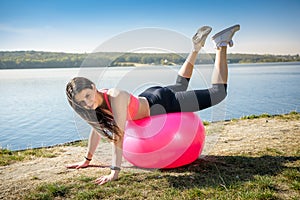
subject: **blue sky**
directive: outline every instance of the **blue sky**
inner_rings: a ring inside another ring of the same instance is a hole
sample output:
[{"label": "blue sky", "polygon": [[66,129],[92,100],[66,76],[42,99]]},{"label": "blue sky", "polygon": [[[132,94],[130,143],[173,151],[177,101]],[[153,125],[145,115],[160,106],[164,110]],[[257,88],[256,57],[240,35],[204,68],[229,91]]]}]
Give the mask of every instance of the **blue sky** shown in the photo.
[{"label": "blue sky", "polygon": [[[111,1],[83,0],[0,0],[0,51],[27,50],[56,51],[81,53],[86,52],[91,52],[102,43],[119,34],[136,29],[150,27],[172,30],[191,38],[197,28],[203,25],[209,25],[214,28],[211,35],[227,27],[238,23],[241,25],[241,29],[234,38],[235,45],[229,52],[236,53],[283,54],[300,54],[300,48],[300,0],[206,0],[179,1],[139,0],[126,1],[116,0]],[[207,41],[205,48],[207,52],[213,52],[212,42]]]}]

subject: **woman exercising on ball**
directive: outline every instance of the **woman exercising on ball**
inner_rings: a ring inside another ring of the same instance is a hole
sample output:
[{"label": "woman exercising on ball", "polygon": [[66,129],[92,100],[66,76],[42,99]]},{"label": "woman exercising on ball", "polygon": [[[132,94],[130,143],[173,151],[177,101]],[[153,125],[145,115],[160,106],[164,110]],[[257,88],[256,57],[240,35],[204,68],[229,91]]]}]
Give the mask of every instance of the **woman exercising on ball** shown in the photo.
[{"label": "woman exercising on ball", "polygon": [[198,53],[203,46],[208,35],[212,31],[211,27],[205,26],[201,27],[193,37],[193,49],[179,71],[175,85],[163,87],[152,87],[146,90],[137,97],[134,96],[125,91],[114,88],[112,89],[98,91],[94,83],[87,79],[82,77],[75,77],[66,85],[66,92],[68,100],[73,109],[85,120],[93,127],[89,138],[88,149],[85,159],[82,163],[66,166],[69,168],[83,168],[88,166],[100,141],[100,134],[112,141],[113,149],[111,172],[109,175],[99,177],[95,182],[100,185],[118,178],[122,160],[122,149],[125,126],[127,120],[135,120],[159,114],[175,112],[195,112],[212,106],[222,101],[226,96],[227,81],[228,77],[227,58],[227,46],[233,46],[232,38],[235,32],[240,29],[240,25],[235,25],[224,30],[214,35],[212,39],[215,45],[216,51],[215,65],[212,77],[212,87],[208,89],[187,91],[188,84],[193,71],[194,64]]}]

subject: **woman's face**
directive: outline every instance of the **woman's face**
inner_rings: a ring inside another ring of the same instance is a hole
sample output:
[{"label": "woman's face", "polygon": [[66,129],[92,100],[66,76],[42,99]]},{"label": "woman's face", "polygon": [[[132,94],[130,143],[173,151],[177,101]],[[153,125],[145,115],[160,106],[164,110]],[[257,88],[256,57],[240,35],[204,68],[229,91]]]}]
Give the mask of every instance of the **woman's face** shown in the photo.
[{"label": "woman's face", "polygon": [[75,95],[75,99],[78,104],[86,109],[93,110],[91,109],[95,110],[99,105],[99,103],[96,98],[97,91],[94,85],[92,85],[92,89],[86,88],[88,89],[84,89],[77,94]]}]

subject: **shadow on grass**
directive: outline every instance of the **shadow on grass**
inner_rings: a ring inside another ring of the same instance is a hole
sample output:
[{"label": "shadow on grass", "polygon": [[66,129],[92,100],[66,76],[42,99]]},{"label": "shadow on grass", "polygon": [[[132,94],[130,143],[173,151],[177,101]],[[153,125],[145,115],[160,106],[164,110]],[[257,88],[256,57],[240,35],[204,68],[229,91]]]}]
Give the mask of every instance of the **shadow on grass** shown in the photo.
[{"label": "shadow on grass", "polygon": [[300,166],[292,166],[292,162],[300,160],[299,156],[292,157],[284,156],[269,156],[255,157],[233,156],[208,156],[203,159],[197,160],[189,165],[180,168],[172,169],[165,169],[160,171],[167,173],[163,177],[167,179],[171,186],[178,189],[182,188],[203,187],[229,186],[239,182],[244,182],[254,180],[254,177],[258,175],[262,176],[266,175],[275,176],[287,169],[293,169],[300,170]]}]

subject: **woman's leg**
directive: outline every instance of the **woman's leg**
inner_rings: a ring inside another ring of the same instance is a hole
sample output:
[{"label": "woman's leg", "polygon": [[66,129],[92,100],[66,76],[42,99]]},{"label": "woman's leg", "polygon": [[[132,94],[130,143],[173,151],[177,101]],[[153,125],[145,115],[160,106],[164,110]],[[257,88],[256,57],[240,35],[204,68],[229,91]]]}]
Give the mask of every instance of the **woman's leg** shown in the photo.
[{"label": "woman's leg", "polygon": [[212,80],[212,87],[207,89],[202,90],[198,90],[177,92],[175,94],[176,101],[175,101],[177,105],[180,104],[181,110],[183,112],[193,112],[201,110],[210,107],[219,103],[226,97],[227,93],[228,68],[227,63],[227,45],[231,46],[233,45],[232,38],[235,32],[239,30],[239,25],[235,25],[216,34],[212,38],[215,44],[216,50],[215,66],[213,71]]},{"label": "woman's leg", "polygon": [[216,50],[216,54],[214,68],[212,76],[212,81],[211,79],[212,84],[227,84],[228,78],[228,74],[227,55],[227,46],[223,46]]},{"label": "woman's leg", "polygon": [[235,25],[230,27],[219,32],[213,36],[212,37],[216,50],[215,67],[212,76],[212,84],[227,84],[228,77],[227,56],[227,46],[228,46],[232,47],[233,45],[232,36],[233,38],[234,33],[240,29],[240,25]]},{"label": "woman's leg", "polygon": [[182,77],[189,78],[191,78],[193,72],[194,66],[196,60],[198,55],[198,51],[192,51],[188,56],[184,63],[181,67],[179,71],[178,70],[178,75]]},{"label": "woman's leg", "polygon": [[[186,91],[184,90],[176,90],[181,88],[179,83],[170,87],[163,88],[161,87],[157,88],[153,88],[153,91],[150,91],[146,94],[140,96],[145,96],[148,100],[151,107],[151,115],[174,112],[194,112],[213,106],[220,102],[226,97],[227,83],[228,74],[226,52],[227,54],[227,45],[232,46],[232,35],[238,30],[240,26],[236,25],[218,33],[213,37],[213,41],[214,41],[217,49],[215,63],[215,67],[213,72],[212,83],[212,87],[207,89]],[[185,80],[187,84],[189,79],[192,73],[192,70],[196,53],[192,52],[185,63],[182,68],[179,72],[178,79],[182,81]]]},{"label": "woman's leg", "polygon": [[212,28],[208,26],[204,26],[200,28],[199,28],[197,32],[193,37],[192,39],[193,43],[193,47],[192,51],[187,58],[181,68],[178,73],[178,75],[187,78],[191,78],[193,70],[194,65],[197,58],[198,53],[204,45],[205,43],[205,41],[209,33],[211,32]]},{"label": "woman's leg", "polygon": [[181,91],[186,91],[187,87],[188,87],[189,81],[192,75],[194,67],[194,65],[198,55],[198,53],[204,45],[207,37],[210,32],[211,32],[212,28],[208,26],[204,26],[200,28],[199,28],[197,32],[193,37],[192,39],[193,43],[193,48],[182,66],[178,72],[178,74],[175,85],[166,86],[170,89],[176,92]]}]

